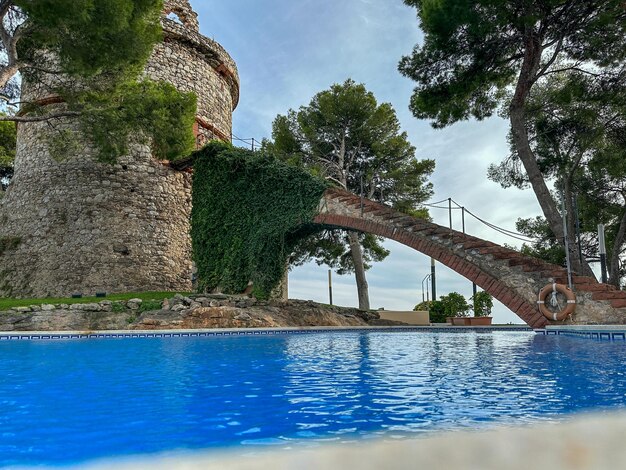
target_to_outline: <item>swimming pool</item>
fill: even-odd
[[[612,410],[626,407],[626,345],[622,342],[598,342],[579,338],[536,335],[531,332],[492,332],[477,333],[335,332],[298,335],[196,338],[158,338],[51,341],[9,341],[0,343],[0,465],[71,464],[96,458],[204,448],[316,445],[320,442],[348,442],[379,437],[398,438],[442,430],[553,420],[583,410]]]

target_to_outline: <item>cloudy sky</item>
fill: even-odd
[[[202,33],[223,45],[237,63],[241,79],[241,99],[234,115],[234,134],[239,137],[260,139],[271,136],[271,124],[276,115],[307,104],[315,94],[349,78],[364,84],[382,102],[392,103],[420,158],[434,158],[437,167],[432,179],[435,191],[433,201],[452,198],[489,222],[513,230],[517,218],[539,215],[540,209],[531,190],[502,189],[485,177],[488,166],[507,155],[507,122],[497,118],[481,122],[464,122],[442,130],[433,130],[428,122],[415,119],[407,108],[414,84],[398,73],[397,64],[421,39],[415,12],[400,0],[234,0],[224,1],[190,0],[199,15]],[[397,243],[389,241],[385,244],[392,254],[368,272],[371,306],[391,310],[411,310],[422,298],[422,280],[430,271],[430,259]],[[290,273],[290,297],[328,302],[327,268],[313,263],[296,269]],[[471,283],[442,265],[437,263],[437,294],[441,295],[454,291],[471,296]],[[358,305],[354,277],[333,275],[334,304],[349,306]],[[467,233],[499,243],[517,244],[516,240],[506,238],[470,218],[466,218]],[[494,310],[494,321],[499,323],[522,322],[511,312],[499,303]],[[435,222],[448,226],[448,211],[432,209],[431,214]],[[458,211],[454,216],[453,227],[460,230],[461,220]]]

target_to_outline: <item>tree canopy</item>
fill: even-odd
[[[70,136],[67,131],[52,137],[64,142],[70,137],[90,139],[99,148],[101,160],[112,161],[126,151],[130,132],[143,134],[153,142],[155,155],[170,159],[187,154],[193,147],[193,116],[195,112],[195,100],[192,95],[180,93],[171,85],[138,78],[156,43],[162,40],[160,17],[163,5],[161,0],[0,0],[0,51],[4,57],[0,63],[0,94],[11,112],[0,119],[21,122],[78,120],[81,136]],[[28,85],[45,84],[47,96],[20,96],[20,77]],[[36,100],[42,98],[52,98],[52,104]]]
[[[593,78],[609,87],[623,87],[626,52],[626,11],[622,0],[514,0],[507,2],[488,0],[469,1],[449,0],[405,0],[406,4],[416,7],[421,27],[425,34],[423,43],[415,47],[412,55],[402,58],[399,71],[418,82],[409,106],[417,118],[431,119],[434,127],[444,127],[469,118],[484,119],[499,110],[511,120],[511,143],[553,233],[563,234],[561,215],[542,171],[528,129],[529,100],[534,89],[556,74],[572,73]],[[574,247],[572,254],[579,271],[590,272],[583,260],[579,260]]]
[[[374,95],[361,84],[348,80],[315,95],[308,105],[276,117],[273,124],[272,142],[264,142],[264,148],[284,161],[302,167],[336,185],[367,198],[391,205],[395,208],[416,216],[428,217],[428,212],[419,205],[432,194],[432,186],[427,180],[434,169],[434,160],[416,160],[414,147],[409,143],[407,133],[402,132],[394,108],[388,103],[379,104]],[[340,273],[355,272],[360,309],[369,309],[368,289],[365,273],[373,261],[382,261],[389,253],[380,243],[380,239],[372,235],[358,234],[354,232],[326,231],[314,235],[297,246],[292,262],[299,264],[312,258],[338,269]]]
[[[626,226],[625,218],[626,156],[626,90],[619,81],[607,81],[600,77],[590,76],[574,70],[553,75],[533,89],[528,101],[527,112],[527,127],[532,148],[542,174],[546,180],[553,181],[559,194],[555,199],[564,203],[570,217],[568,231],[571,240],[575,239],[575,215],[580,213],[581,250],[585,258],[598,258],[597,225],[601,223],[607,225],[608,244],[610,251],[609,263],[612,283],[620,286],[619,257],[624,250]],[[566,255],[559,245],[558,238],[543,219],[518,221],[518,230],[540,239],[532,248],[523,248],[551,262]],[[511,155],[499,165],[490,167],[489,176],[505,187],[514,186],[521,188],[528,186],[528,177],[519,164],[519,158],[513,147]]]

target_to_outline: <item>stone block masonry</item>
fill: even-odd
[[[15,175],[5,197],[0,200],[0,239],[19,241],[11,244],[0,255],[0,296],[28,297],[67,296],[75,292],[92,295],[96,292],[159,291],[190,291],[192,273],[190,232],[191,192],[191,174],[171,169],[168,164],[154,160],[148,146],[135,144],[129,155],[120,157],[116,165],[96,163],[92,149],[87,147],[59,162],[52,159],[46,143],[46,123],[19,124]],[[166,0],[163,20],[164,42],[158,44],[145,68],[145,75],[153,79],[168,81],[182,91],[197,93],[198,101],[196,132],[198,146],[214,138],[229,140],[232,132],[232,113],[239,100],[239,79],[235,63],[219,44],[199,34],[197,16],[187,0]],[[35,85],[23,91],[37,98],[46,98],[45,87]],[[166,18],[171,12],[177,16],[172,19]],[[70,121],[61,125],[72,126]]]

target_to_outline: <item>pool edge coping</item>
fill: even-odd
[[[532,332],[532,328],[521,325],[504,325],[502,326],[482,326],[466,327],[444,326],[336,326],[302,327],[248,328],[189,329],[137,330],[95,330],[67,331],[0,331],[0,341],[36,339],[40,340],[59,339],[93,339],[116,338],[193,337],[234,336],[268,336],[288,334],[306,334],[328,332],[406,332],[478,332],[499,331]]]

